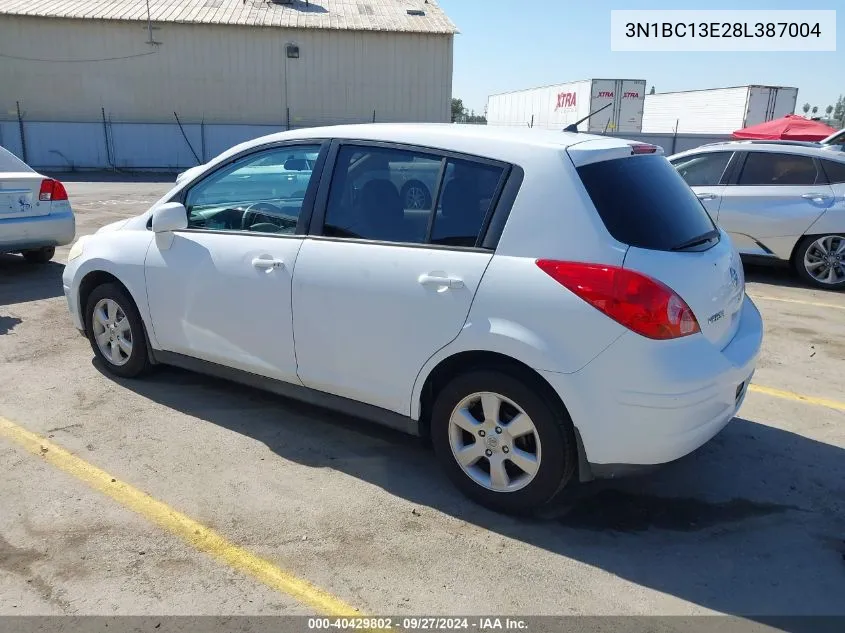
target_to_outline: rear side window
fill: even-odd
[[[829,184],[840,184],[845,183],[845,162],[840,162],[828,160],[822,160],[822,166],[826,174]]]
[[[698,199],[680,175],[663,156],[634,156],[633,157],[597,162],[579,167],[577,171],[607,230],[617,241],[636,247],[654,250],[669,250],[715,229],[715,225]]]
[[[732,155],[732,152],[709,152],[685,157],[671,162],[689,186],[711,186],[719,184]]]
[[[758,152],[749,152],[737,184],[741,186],[790,186],[812,185],[816,183],[817,171],[814,161],[811,157],[799,155],[771,152]]]
[[[444,182],[433,223],[431,238],[433,244],[470,247],[475,245],[483,226],[484,221],[492,205],[497,188],[505,170],[500,167],[451,158],[447,160]]]

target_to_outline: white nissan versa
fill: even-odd
[[[501,511],[525,511],[549,501],[570,482],[608,476],[681,458],[709,440],[729,422],[743,401],[763,339],[760,314],[745,293],[743,268],[728,235],[718,230],[690,188],[654,146],[583,134],[454,125],[379,124],[300,130],[263,137],[232,148],[180,182],[147,212],[75,242],[64,275],[64,288],[74,324],[89,338],[95,356],[114,375],[134,378],[155,364],[171,364],[223,377],[355,414],[431,439],[437,457],[453,482],[476,501]],[[429,205],[406,209],[391,171],[412,162],[416,169],[433,168],[437,176]],[[292,192],[284,173],[256,175],[254,164],[277,164],[317,153],[303,193]]]

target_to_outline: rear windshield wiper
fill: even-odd
[[[707,232],[683,242],[681,244],[671,247],[670,251],[679,251],[689,249],[706,243],[720,236],[719,230],[714,228]]]

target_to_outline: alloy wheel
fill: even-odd
[[[498,492],[512,492],[525,487],[535,478],[541,464],[541,446],[538,432],[531,418],[514,402],[495,392],[478,392],[465,397],[454,409],[449,419],[449,441],[453,456],[465,474],[478,484],[490,490]]]
[[[830,235],[815,240],[807,249],[804,254],[803,263],[806,272],[819,283],[827,285],[834,285],[845,281],[845,236],[835,235]]]
[[[426,208],[426,203],[427,193],[421,186],[413,185],[408,187],[405,194],[405,208],[409,209],[420,210]]]
[[[128,317],[117,302],[109,298],[104,298],[97,302],[94,308],[92,316],[92,327],[96,343],[103,356],[112,364],[116,366],[126,365],[132,355],[133,343],[132,332]]]

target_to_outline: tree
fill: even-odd
[[[841,122],[845,121],[845,95],[840,95],[836,102],[834,109],[834,119]]]
[[[811,108],[811,106],[809,103],[805,103],[802,107],[802,109],[805,114],[809,112]],[[453,101],[453,113],[454,111],[454,99]]]
[[[834,109],[832,105],[828,105],[825,110],[825,112],[828,118],[830,118],[831,114],[832,113]]]
[[[815,115],[817,114],[818,110],[818,106],[813,106],[812,109],[812,114]]]
[[[649,94],[653,94],[652,95],[656,93],[655,87],[653,85],[650,89]]]
[[[451,101],[451,121],[453,122],[462,120],[466,114],[466,109],[463,104],[462,99],[452,98]]]

